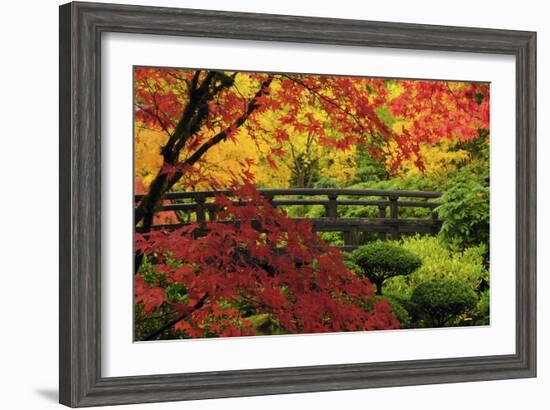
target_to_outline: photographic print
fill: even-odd
[[[134,341],[140,341],[472,326],[489,325],[489,197],[490,83],[482,82],[364,77],[320,74],[256,72],[137,66],[133,67],[134,172]]]

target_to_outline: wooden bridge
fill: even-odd
[[[434,209],[440,204],[430,201],[440,197],[442,193],[421,191],[322,188],[323,189],[292,188],[288,189],[258,189],[275,207],[288,206],[303,206],[322,205],[324,209],[324,216],[316,218],[308,218],[316,232],[339,232],[343,233],[344,248],[348,250],[358,246],[357,235],[361,232],[375,232],[382,241],[388,237],[399,239],[402,234],[411,234],[416,233],[435,234],[440,230],[441,224]],[[216,220],[217,207],[213,200],[216,195],[224,194],[231,198],[231,191],[201,191],[199,192],[171,192],[164,195],[165,202],[158,211],[181,211],[189,215],[194,214],[197,222],[206,222]],[[352,218],[340,216],[338,209],[343,206],[375,207],[376,217],[362,217]],[[426,210],[427,218],[404,218],[399,216],[402,208],[420,208]],[[172,224],[154,225],[151,229],[174,228],[185,225],[184,221]],[[143,195],[135,195],[136,205],[142,199]],[[292,218],[298,221],[305,218]]]

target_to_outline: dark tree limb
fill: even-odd
[[[239,117],[228,127],[210,139],[198,148],[184,163],[186,165],[194,165],[210,148],[226,139],[233,129],[237,129],[243,124],[259,105],[256,99],[265,94],[267,89],[273,80],[273,76],[269,76],[263,83],[253,99],[251,99],[245,112]]]
[[[164,325],[159,329],[151,333],[144,338],[143,341],[148,341],[153,340],[159,336],[164,332],[172,327],[179,322],[187,317],[192,313],[197,310],[203,307],[205,302],[208,297],[208,293],[205,293],[197,302],[192,308],[191,311],[181,315],[169,322]]]
[[[229,81],[220,81],[221,85],[216,85],[216,78],[225,74],[214,71],[209,71],[199,85],[201,71],[196,71],[189,85],[189,100],[175,129],[165,145],[161,148],[161,153],[163,157],[163,167],[166,165],[175,165],[178,161],[181,150],[190,137],[198,131],[208,116],[208,101],[217,93],[223,89],[222,85],[229,86]],[[161,199],[165,192],[169,189],[168,178],[161,170],[152,182],[148,193],[142,200],[135,211],[135,226],[141,222],[145,231],[149,230],[152,222],[156,207],[160,204]],[[214,83],[213,90],[209,89]]]

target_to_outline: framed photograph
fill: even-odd
[[[73,407],[536,377],[536,33],[517,31],[71,2],[60,7],[60,403]]]

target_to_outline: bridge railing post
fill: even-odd
[[[343,232],[343,236],[344,244],[347,249],[348,250],[356,248],[358,244],[357,229],[353,227],[351,227],[347,230]]]
[[[380,205],[378,206],[379,212],[378,217],[382,219],[385,219],[386,217],[386,205]],[[379,232],[379,239],[382,240],[386,240],[387,238],[387,232],[383,231]]]
[[[195,197],[196,207],[196,215],[197,221],[198,223],[202,223],[206,221],[206,212],[205,207],[206,199],[204,195],[198,195]]]
[[[269,194],[265,194],[264,196],[267,201],[268,201],[271,206],[275,206],[274,201],[274,196]]]
[[[208,209],[208,213],[209,221],[212,222],[217,220],[217,212],[218,210],[215,205],[211,205]]]
[[[338,195],[333,194],[329,194],[328,197],[329,201],[327,206],[326,207],[326,216],[330,218],[336,218],[338,217],[337,208],[337,201]]]
[[[394,224],[391,229],[391,236],[393,240],[398,240],[400,237],[399,228],[397,224],[398,216],[398,200],[399,196],[395,195],[390,195],[388,198],[390,202],[390,217],[392,221]]]

